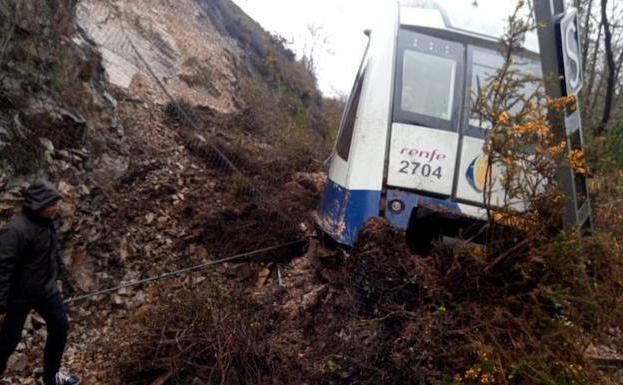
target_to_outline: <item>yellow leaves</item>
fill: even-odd
[[[575,149],[568,154],[567,159],[571,167],[575,169],[577,173],[582,175],[586,174],[585,157],[583,151]]]
[[[565,141],[561,141],[558,145],[550,146],[547,150],[551,155],[555,157],[563,153],[566,149],[567,145]]]
[[[570,373],[571,373],[576,376],[583,370],[583,367],[580,365],[573,364],[569,364],[568,368]]]
[[[589,190],[593,191],[597,191],[601,190],[601,184],[599,181],[592,179],[588,181]]]
[[[527,132],[524,125],[519,125],[515,124],[517,125],[513,125],[511,129],[511,133],[517,135],[521,135]]]
[[[477,258],[482,258],[484,255],[484,251],[482,246],[474,246],[470,251],[471,254]]]
[[[538,134],[542,136],[548,135],[550,132],[550,126],[539,120],[537,121],[528,121],[521,124],[516,124],[511,127],[510,133],[517,136],[531,134]]]
[[[559,203],[562,199],[562,195],[559,193],[557,194],[552,195],[551,200],[554,203]]]
[[[498,117],[497,122],[500,124],[504,124],[508,123],[508,122],[510,118],[508,113],[506,112],[502,112]]]
[[[479,366],[475,366],[465,371],[463,375],[457,373],[454,377],[454,383],[457,384],[470,383],[468,384],[476,383],[480,384],[485,385],[495,384],[495,378],[494,374],[489,373],[485,373]]]
[[[546,102],[549,108],[554,111],[559,113],[563,111],[568,108],[571,111],[575,111],[576,107],[576,94],[572,94],[565,97],[558,98],[554,99],[546,95]]]
[[[544,124],[541,124],[537,126],[537,128],[538,132],[542,135],[545,135],[549,133],[550,132],[550,128],[548,125]]]
[[[496,383],[495,376],[501,372],[492,358],[494,349],[479,342],[476,342],[474,346],[475,350],[474,351],[478,356],[479,361],[468,368],[462,373],[457,373],[452,380],[454,380],[453,385],[459,385],[463,384],[468,385],[488,385]],[[498,317],[494,313],[493,317]]]
[[[480,375],[481,369],[479,368],[469,368],[465,373],[465,378],[468,379],[477,379]]]

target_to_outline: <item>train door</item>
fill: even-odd
[[[412,190],[431,196],[447,198],[452,195],[458,154],[462,101],[464,97],[464,68],[465,48],[463,44],[402,28],[398,34],[396,64],[396,77],[387,176],[387,186]]]
[[[461,133],[460,158],[455,195],[457,200],[473,204],[482,207],[487,199],[492,206],[514,205],[520,210],[524,203],[517,201],[509,201],[501,183],[500,178],[503,173],[503,165],[492,165],[492,188],[485,194],[485,182],[488,159],[483,150],[483,146],[491,127],[489,122],[484,121],[476,114],[472,110],[475,93],[484,88],[503,64],[503,58],[493,47],[489,48],[480,47],[469,45],[467,55],[467,65],[466,116],[464,126]],[[515,56],[513,60],[516,64],[513,70],[531,73],[538,77],[541,73],[540,64],[537,58],[532,58]],[[526,98],[536,90],[536,84],[525,83],[522,90]],[[511,114],[523,106],[518,103],[510,110]]]
[[[466,117],[462,135],[459,170],[457,180],[455,195],[458,200],[469,202],[481,206],[485,201],[485,181],[488,163],[488,158],[483,151],[483,146],[491,127],[489,122],[483,120],[476,114],[472,110],[475,94],[486,87],[491,78],[503,64],[503,59],[497,51],[469,46],[467,59],[468,63],[467,80],[468,87],[466,91]],[[494,171],[491,179],[494,183],[487,198],[493,205],[503,205],[504,193]]]

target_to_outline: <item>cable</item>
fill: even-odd
[[[152,282],[188,273],[190,272],[202,270],[213,266],[222,264],[231,261],[238,260],[270,251],[295,245],[304,243],[309,240],[305,238],[275,246],[260,249],[212,261],[178,270],[160,275],[143,279],[125,284],[100,290],[83,295],[70,298],[64,301],[66,304],[84,300],[101,295],[117,291],[121,289],[133,287]]]

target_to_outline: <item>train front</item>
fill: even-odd
[[[368,217],[383,216],[398,227],[410,232],[410,237],[425,239],[447,229],[449,234],[484,217],[483,193],[487,160],[482,148],[489,129],[471,110],[473,91],[481,87],[504,62],[497,50],[497,38],[460,29],[435,2],[410,1],[399,6],[392,30],[376,34],[373,30],[369,47],[344,116],[335,153],[332,158],[325,195],[319,209],[319,228],[339,243],[352,246],[359,229]],[[526,39],[526,49],[516,55],[515,61],[521,70],[540,75],[541,69],[535,36]],[[502,205],[506,195],[502,188],[494,185],[490,202]],[[525,93],[533,92],[526,85]]]

